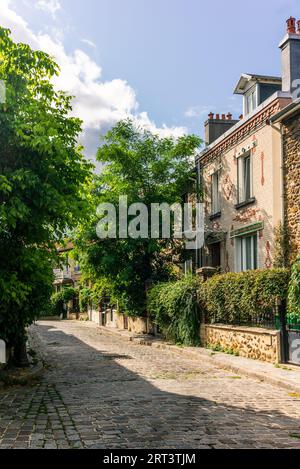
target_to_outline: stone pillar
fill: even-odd
[[[208,267],[202,267],[196,271],[196,274],[205,281],[217,274],[217,272],[218,272],[216,268]]]

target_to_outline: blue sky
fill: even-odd
[[[75,110],[85,121],[84,143],[88,154],[92,154],[97,145],[98,135],[106,131],[119,117],[132,116],[139,122],[164,135],[168,133],[176,135],[186,131],[203,135],[203,123],[209,111],[224,113],[230,111],[237,116],[241,113],[241,97],[233,97],[233,90],[241,72],[280,75],[280,54],[278,45],[285,32],[285,21],[291,15],[300,18],[299,0],[253,0],[249,6],[237,0],[207,2],[196,0],[0,0],[0,24],[11,28],[17,39],[29,42],[35,47],[42,47],[57,56],[65,75],[58,85],[77,95]]]

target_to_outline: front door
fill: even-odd
[[[221,264],[221,243],[216,243],[212,245],[211,245],[210,249],[211,263],[211,267],[216,268],[220,268]]]

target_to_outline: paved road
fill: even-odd
[[[34,330],[42,344],[49,367],[44,376],[38,384],[28,387],[17,387],[0,391],[0,448],[149,448],[153,449],[228,448],[300,448],[300,398],[288,392],[254,380],[237,376],[223,370],[164,351],[120,341],[116,337],[104,335],[97,327],[90,323],[64,322],[41,322]]]

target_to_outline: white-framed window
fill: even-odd
[[[211,176],[211,214],[214,215],[218,214],[220,211],[220,172],[218,171]]]
[[[246,115],[249,114],[255,110],[257,106],[257,93],[256,88],[248,92],[245,96],[245,113]]]
[[[246,155],[239,158],[238,161],[238,203],[248,202],[253,196],[253,191],[252,187],[253,187],[252,181],[253,177],[252,172],[252,158],[250,153],[247,153]]]
[[[249,235],[235,238],[235,243],[236,271],[239,272],[258,269],[258,237],[257,233]]]

